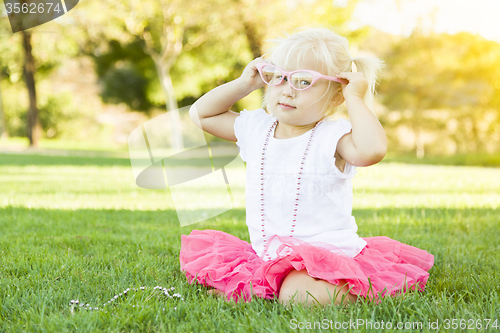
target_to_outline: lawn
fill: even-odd
[[[147,190],[135,186],[129,159],[103,156],[47,156],[32,154],[0,153],[0,331],[32,331],[36,332],[83,331],[135,332],[152,331],[185,332],[283,332],[316,327],[307,331],[336,331],[342,326],[351,331],[383,331],[390,322],[394,330],[398,324],[411,331],[442,331],[447,327],[465,330],[482,327],[485,331],[500,331],[500,206],[500,169],[465,166],[426,165],[385,162],[366,168],[358,168],[353,183],[354,194],[353,211],[362,237],[383,235],[426,250],[436,257],[425,293],[414,292],[395,298],[387,298],[377,305],[362,301],[353,306],[342,307],[333,305],[311,309],[298,305],[287,311],[277,301],[257,299],[249,303],[229,303],[219,298],[207,296],[205,286],[188,284],[179,267],[180,234],[189,234],[192,229],[218,229],[249,241],[244,208],[234,209],[201,223],[180,227],[169,190]],[[169,288],[170,298],[156,286]],[[71,300],[78,300],[79,304],[71,306]],[[94,310],[84,309],[88,303]]]

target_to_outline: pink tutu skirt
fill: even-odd
[[[277,298],[284,278],[293,270],[306,270],[310,276],[338,285],[342,279],[347,282],[351,294],[369,298],[378,302],[380,297],[388,295],[393,296],[408,289],[424,291],[429,276],[428,272],[434,263],[434,256],[425,251],[383,236],[362,238],[368,243],[359,254],[353,258],[335,253],[324,247],[315,246],[295,238],[285,237],[278,237],[283,244],[277,251],[278,257],[269,261],[262,260],[253,249],[251,244],[225,232],[214,230],[192,230],[189,236],[181,235],[180,268],[185,273],[189,283],[197,282],[224,292],[228,300],[234,299],[237,303],[241,298],[247,302],[251,301],[253,295],[267,299]]]

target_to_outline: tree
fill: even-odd
[[[425,149],[423,132],[439,132],[446,128],[451,117],[460,123],[460,130],[455,132],[452,136],[461,152],[481,150],[483,146],[479,126],[486,110],[497,110],[497,120],[500,106],[497,89],[494,88],[500,74],[498,67],[500,60],[500,45],[466,33],[453,35],[443,34],[433,34],[425,35],[417,30],[412,35],[396,44],[385,56],[388,65],[383,74],[379,89],[382,96],[382,102],[389,110],[398,111],[402,116],[398,124],[410,124],[416,137],[415,152],[418,158],[424,157]],[[431,118],[430,114],[432,110],[441,112],[442,116],[438,118]]]
[[[103,3],[87,4],[87,17],[78,16],[78,22],[82,27],[98,26],[102,29],[94,36],[102,40],[113,38],[122,42],[129,42],[138,37],[145,41],[141,44],[144,52],[150,56],[154,63],[160,84],[166,100],[167,111],[178,109],[177,100],[171,74],[172,68],[182,52],[186,52],[200,45],[213,33],[217,33],[217,26],[213,23],[222,19],[220,10],[221,6],[220,1],[201,2],[197,1],[164,0],[158,1],[154,0],[138,1],[114,0]],[[172,128],[174,142],[172,144],[173,149],[182,149],[183,145],[179,124],[180,119],[175,119]],[[94,14],[96,10],[107,13],[109,15],[96,17]],[[90,38],[94,37],[89,34]]]
[[[37,147],[41,134],[41,126],[39,116],[39,111],[37,106],[37,102],[35,78],[36,67],[32,52],[31,32],[27,30],[21,31],[24,50],[25,50],[25,60],[23,72],[29,95],[29,106],[27,126],[27,132],[30,143],[30,147]]]
[[[45,25],[43,29],[52,29],[51,33],[47,34],[38,34],[38,28],[33,28],[16,33],[11,33],[11,29],[8,25],[8,20],[2,20],[0,28],[0,48],[7,50],[0,52],[0,78],[10,78],[13,84],[17,84],[17,77],[23,77],[28,91],[29,103],[26,127],[26,134],[29,139],[31,147],[37,147],[41,136],[42,128],[38,105],[36,84],[37,80],[44,80],[58,64],[62,56],[69,56],[67,50],[58,50],[59,44],[65,45],[67,43],[52,43],[47,40],[57,36],[60,31],[59,24],[52,22]],[[8,127],[5,123],[5,109],[2,117],[4,125],[4,129]],[[59,36],[67,42],[69,36]]]
[[[322,0],[311,1],[305,6],[289,7],[286,1],[269,2],[262,0],[219,0],[210,2],[153,0],[139,1],[114,0],[106,2],[92,2],[80,7],[80,11],[74,13],[75,20],[79,26],[83,27],[89,41],[82,42],[82,49],[89,53],[98,51],[100,56],[113,51],[109,40],[115,40],[124,48],[136,43],[138,37],[143,41],[139,44],[145,54],[149,55],[153,62],[166,103],[167,110],[177,109],[177,94],[179,86],[185,85],[178,79],[187,74],[184,70],[191,71],[190,84],[192,90],[198,90],[201,84],[208,89],[213,89],[213,83],[222,84],[220,75],[215,76],[212,68],[226,64],[223,80],[231,78],[239,73],[251,59],[263,55],[264,36],[274,37],[284,30],[290,31],[295,26],[312,24],[315,15],[322,15],[323,23],[338,24],[346,21],[354,9],[353,5],[342,8],[332,6],[331,2]],[[210,71],[198,68],[194,72],[187,60],[210,66]],[[238,43],[243,35],[248,44],[243,48],[231,50],[229,45]],[[171,146],[179,148],[182,143],[182,136],[177,132],[177,140]],[[171,79],[174,72],[177,76],[176,89]],[[218,59],[211,59],[213,54],[221,55]],[[174,133],[181,126],[173,126]],[[252,56],[247,58],[248,50]]]
[[[0,139],[8,137],[8,133],[6,127],[5,116],[3,108],[2,93],[1,85],[2,79],[2,74],[0,71]]]

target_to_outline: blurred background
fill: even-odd
[[[144,122],[168,111],[193,104],[196,99],[215,87],[238,77],[249,61],[266,53],[268,39],[280,36],[300,26],[331,27],[348,39],[354,56],[374,55],[387,62],[377,86],[375,111],[386,131],[389,141],[389,150],[385,160],[404,160],[418,163],[435,159],[453,164],[500,166],[500,24],[496,16],[500,11],[500,2],[496,0],[464,1],[452,0],[209,0],[118,0],[96,1],[85,0],[65,15],[43,25],[13,34],[4,4],[0,1],[0,152],[28,152],[48,150],[87,150],[121,153],[126,157],[129,132]],[[234,105],[232,111],[260,108],[261,91],[256,91]]]

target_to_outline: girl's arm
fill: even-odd
[[[367,107],[362,98],[369,84],[360,72],[343,72],[336,76],[340,78],[345,78],[350,81],[347,85],[342,84],[342,92],[345,99],[350,121],[352,125],[352,132],[344,136],[338,141],[337,148],[338,154],[348,163],[355,166],[367,166],[375,164],[381,161],[387,153],[387,140],[385,132],[382,126],[374,113]]]
[[[240,114],[229,110],[230,107],[253,91],[265,85],[254,65],[265,60],[258,58],[249,63],[239,78],[213,89],[196,101],[191,107],[189,113],[192,120],[196,125],[205,131],[215,136],[231,141],[237,141],[234,132],[234,121]]]

